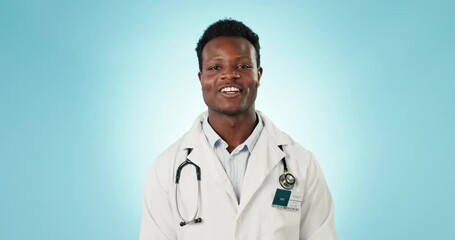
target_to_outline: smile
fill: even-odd
[[[240,89],[236,87],[225,87],[220,90],[220,91],[224,93],[240,92]]]

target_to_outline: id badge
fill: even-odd
[[[290,211],[299,211],[301,207],[301,203],[303,198],[303,193],[298,193],[283,189],[277,189],[274,196],[272,204],[272,207],[283,209]]]

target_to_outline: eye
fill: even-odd
[[[217,65],[213,66],[212,66],[207,69],[213,71],[220,70],[221,70],[221,67]]]
[[[252,67],[252,65],[246,64],[239,64],[237,67],[237,68],[242,69],[251,69]]]

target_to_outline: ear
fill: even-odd
[[[257,73],[258,75],[258,81],[257,86],[261,85],[260,84],[260,80],[263,72],[263,68],[262,67],[258,67]]]
[[[200,70],[198,73],[198,78],[202,85],[202,73]]]

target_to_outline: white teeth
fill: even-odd
[[[222,88],[221,91],[222,92],[239,92],[239,89],[235,87],[224,87],[226,88]]]

